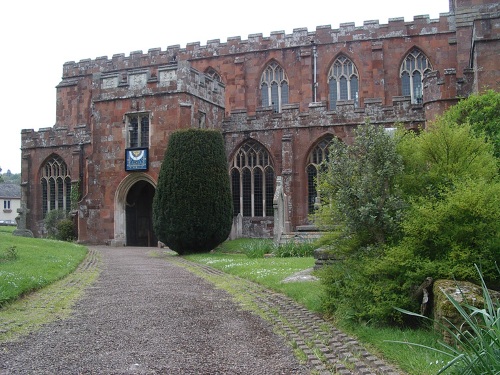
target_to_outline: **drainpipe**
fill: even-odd
[[[314,40],[311,41],[313,52],[313,102],[317,102],[317,84],[318,86],[317,79],[317,57],[318,57],[316,44]]]

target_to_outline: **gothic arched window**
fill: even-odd
[[[400,74],[402,86],[402,96],[411,96],[411,103],[418,104],[422,103],[422,82],[424,74],[431,71],[432,67],[428,59],[418,48],[414,48],[406,57],[401,65]]]
[[[353,62],[345,56],[339,56],[332,65],[328,74],[329,92],[329,98],[330,110],[335,110],[338,100],[354,100],[355,105],[357,108],[359,100],[358,96],[359,88],[359,77],[357,69]]]
[[[213,80],[222,83],[222,79],[219,73],[213,68],[209,67],[205,72],[205,74]]]
[[[308,212],[311,213],[314,211],[314,207],[318,194],[316,186],[317,182],[318,171],[322,168],[322,163],[328,160],[329,150],[333,137],[330,134],[319,141],[309,154],[306,169],[307,176],[308,198]]]
[[[272,106],[274,112],[276,113],[281,112],[282,105],[288,104],[289,88],[288,79],[282,67],[275,62],[271,62],[264,71],[261,77],[261,81],[260,85],[261,91],[262,106],[267,107]]]
[[[43,217],[52,210],[63,210],[67,212],[71,209],[71,178],[69,174],[67,166],[60,156],[54,155],[45,164],[42,169],[41,186],[42,184],[42,209]]]
[[[253,217],[270,216],[274,215],[273,207],[274,187],[274,171],[269,153],[264,146],[254,140],[250,140],[243,144],[233,157],[230,171],[234,212],[235,217],[239,212],[244,216]]]

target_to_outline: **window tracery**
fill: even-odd
[[[306,168],[308,192],[308,212],[313,213],[315,208],[315,204],[318,196],[317,185],[317,181],[318,173],[323,166],[323,162],[328,161],[329,152],[329,148],[334,136],[328,135],[318,142],[316,146],[312,150],[309,155]]]
[[[422,82],[424,75],[432,70],[432,67],[428,59],[418,48],[414,48],[406,57],[403,62],[400,69],[400,73],[402,88],[402,96],[411,96],[411,103],[416,104],[421,104],[423,100],[422,96],[423,96]]]
[[[250,217],[273,216],[274,214],[273,204],[274,190],[274,170],[269,153],[265,147],[254,140],[250,140],[241,146],[232,159],[230,172],[231,178],[234,213],[235,217],[239,212],[244,216]]]
[[[262,74],[260,86],[261,90],[262,107],[272,107],[274,112],[277,113],[281,112],[283,105],[288,104],[289,100],[289,84],[288,79],[283,69],[280,65],[273,61],[269,64]]]
[[[45,164],[42,169],[41,186],[42,184],[42,213],[44,218],[47,213],[53,210],[62,210],[69,212],[71,205],[71,178],[66,164],[60,156],[54,154]]]
[[[328,74],[329,92],[329,98],[330,110],[336,110],[337,101],[342,100],[354,100],[355,105],[357,108],[359,100],[358,96],[359,88],[359,76],[357,68],[351,60],[345,56],[342,55],[337,58],[330,69]]]

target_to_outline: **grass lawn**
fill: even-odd
[[[84,247],[73,243],[41,239],[12,236],[13,227],[0,226],[0,307],[26,293],[46,286],[74,271],[80,262],[85,258],[88,250]]]
[[[324,291],[320,281],[282,283],[283,279],[296,273],[314,266],[314,258],[310,257],[298,258],[285,258],[273,257],[269,258],[255,257],[258,240],[239,239],[232,241],[227,241],[209,254],[197,254],[185,256],[189,260],[205,264],[230,274],[254,281],[271,289],[289,296],[309,309],[319,313],[323,313],[322,300]],[[422,329],[415,330],[409,329],[404,330],[390,327],[381,328],[363,324],[355,324],[333,318],[336,326],[345,332],[355,337],[374,353],[397,365],[409,374],[416,375],[427,375],[436,374],[443,365],[449,358],[424,348],[408,345],[396,344],[388,341],[400,341],[423,344],[427,346],[440,348],[438,343],[439,337],[430,330]],[[262,239],[262,246],[269,249],[269,241]]]

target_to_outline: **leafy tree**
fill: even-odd
[[[4,182],[3,181],[3,178],[1,174],[2,169],[0,166],[0,183]]]
[[[414,197],[437,197],[442,190],[451,187],[455,182],[466,179],[475,179],[479,178],[492,179],[497,175],[497,167],[498,161],[492,156],[493,148],[491,144],[484,141],[482,137],[475,136],[470,124],[457,125],[449,122],[443,117],[430,126],[428,130],[417,135],[413,132],[405,132],[398,143],[398,152],[403,156],[404,173],[400,175],[398,182],[407,198]]]
[[[232,223],[232,204],[229,177],[222,135],[218,132],[210,130],[191,129],[174,132],[170,137],[161,168],[153,204],[153,227],[158,238],[173,250],[181,254],[189,252],[201,252],[213,249],[228,237]]]
[[[448,123],[455,123],[459,125],[468,124],[472,127],[473,132],[477,135],[484,135],[489,142],[493,144],[494,152],[496,158],[500,158],[500,93],[490,90],[482,94],[473,94],[457,103],[444,113],[441,120]]]
[[[397,233],[399,221],[405,206],[398,193],[394,180],[402,172],[403,166],[401,157],[397,152],[395,139],[382,128],[368,123],[354,130],[354,144],[348,145],[334,138],[330,150],[329,157],[318,177],[322,205],[316,217],[320,224],[328,221],[337,225],[342,224],[345,234],[353,235],[363,244],[382,244],[386,242],[387,238]]]

